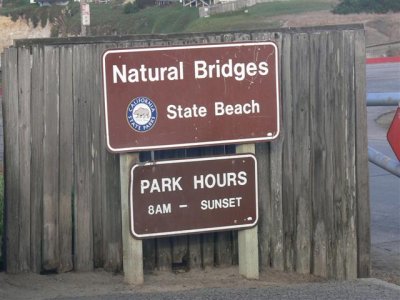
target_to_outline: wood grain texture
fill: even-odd
[[[52,47],[44,47],[44,128],[43,151],[43,163],[44,167],[43,176],[43,251],[42,255],[43,261],[43,269],[46,271],[52,271],[57,270],[59,263],[59,218],[58,214],[59,210],[59,98],[59,49]]]
[[[258,196],[259,218],[258,226],[259,230],[259,236],[260,270],[263,271],[271,267],[272,255],[270,247],[270,241],[272,233],[271,214],[271,199],[270,176],[270,143],[260,143],[256,145],[255,149],[258,167]]]
[[[75,271],[92,271],[94,266],[93,255],[93,234],[91,186],[92,185],[91,174],[91,134],[90,111],[91,106],[90,101],[90,92],[89,85],[85,82],[89,77],[90,61],[88,48],[83,45],[73,46],[73,55],[74,59],[73,66],[73,79],[74,93],[73,97],[74,105],[74,163],[75,167],[74,190],[74,267]]]
[[[18,48],[18,108],[19,120],[18,124],[19,162],[19,186],[20,196],[19,200],[20,206],[19,212],[20,216],[20,224],[19,267],[21,271],[25,272],[30,270],[30,250],[31,236],[30,232],[31,226],[30,222],[31,216],[31,192],[30,188],[31,174],[30,175],[31,163],[31,77],[30,54],[30,50],[26,48]]]
[[[101,135],[102,135],[100,122],[101,114],[102,85],[101,74],[101,53],[98,52],[98,45],[87,45],[89,53],[89,63],[91,67],[88,70],[90,80],[87,82],[89,90],[90,113],[91,131],[90,145],[91,151],[91,176],[92,180],[91,193],[92,210],[93,216],[93,250],[94,268],[101,267],[104,265],[104,251],[103,230],[102,207],[103,202],[101,201],[102,193],[102,169],[100,149],[101,145]]]
[[[285,187],[282,185],[283,163],[283,159],[282,155],[284,138],[280,135],[278,138],[270,143],[270,187],[271,191],[270,206],[270,221],[271,229],[270,233],[271,257],[271,267],[280,270],[284,270],[284,254],[283,247],[284,243],[283,222],[282,194]],[[282,49],[282,39],[280,33],[271,33],[270,40],[274,40],[278,47],[278,49]],[[282,71],[281,64],[282,66],[282,56],[278,52],[278,70],[280,75]],[[282,107],[279,108],[280,114],[279,120],[282,120]]]
[[[43,109],[44,105],[43,101],[44,97],[44,52],[43,47],[39,46],[32,47],[32,65],[31,76],[34,81],[31,90],[31,137],[31,167],[30,171],[31,177],[30,185],[31,193],[31,217],[31,242],[30,246],[31,250],[31,272],[39,273],[42,269],[42,245],[43,223],[43,148],[44,124]]]
[[[19,198],[20,200],[19,179],[19,143],[17,142],[19,138],[18,121],[19,123],[18,104],[18,50],[15,48],[11,48],[4,51],[3,77],[4,83],[3,111],[5,156],[5,191],[4,195],[5,215],[4,221],[5,225],[5,240],[6,262],[6,269],[8,273],[17,273],[21,271],[19,259],[20,235],[19,227],[20,219],[19,211],[20,207]]]
[[[327,48],[327,34],[312,34],[310,37],[310,128],[312,144],[311,145],[311,175],[312,203],[313,233],[312,231],[312,273],[319,276],[326,277],[327,273],[328,245],[329,239],[328,240],[327,224],[329,217],[328,205],[324,204],[324,200],[329,199],[329,193],[327,187],[330,175],[327,164],[327,153],[329,150],[327,142],[327,134],[326,118],[328,118],[329,110],[327,109],[328,103],[327,93],[325,87],[328,83],[327,78],[328,64],[326,51],[319,51]]]
[[[295,227],[296,221],[294,199],[294,185],[293,166],[294,155],[293,151],[294,143],[293,115],[295,111],[293,107],[293,98],[291,68],[293,64],[295,64],[291,54],[292,48],[292,36],[289,34],[284,34],[282,41],[282,78],[286,79],[281,81],[282,109],[282,118],[281,135],[283,139],[282,160],[282,186],[284,187],[282,193],[282,206],[284,222],[283,221],[284,245],[284,263],[286,271],[294,271],[295,267],[295,244]]]
[[[97,99],[101,115],[100,122],[100,147],[99,151],[101,168],[101,202],[102,216],[101,216],[103,232],[103,249],[104,269],[108,271],[117,272],[122,270],[122,251],[121,206],[120,198],[121,194],[120,189],[119,155],[113,154],[107,151],[106,140],[106,135],[103,98],[103,94],[102,83],[96,84],[97,91],[101,93],[101,97]],[[117,48],[115,44],[109,45],[99,44],[97,47],[97,57],[100,59],[103,52],[108,48]],[[99,63],[96,75],[98,79],[102,73],[101,65]]]
[[[72,228],[73,224],[72,221],[73,217],[72,213],[74,177],[73,144],[73,117],[73,65],[72,47],[64,47],[60,49],[60,115],[59,124],[60,128],[59,141],[60,145],[59,162],[60,167],[59,174],[60,178],[59,189],[59,233],[60,241],[59,245],[60,261],[58,268],[58,272],[67,272],[73,270],[72,247],[73,235]]]
[[[371,252],[370,215],[369,184],[368,152],[367,148],[368,144],[367,129],[367,112],[365,104],[366,89],[365,66],[365,37],[363,31],[355,31],[355,59],[354,63],[355,71],[355,75],[354,79],[356,84],[355,91],[355,103],[356,124],[357,128],[356,135],[356,199],[356,209],[357,243],[358,277],[369,277],[371,270]]]

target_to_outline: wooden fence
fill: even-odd
[[[122,271],[122,262],[119,157],[106,151],[102,98],[101,55],[105,49],[121,47],[143,47],[165,45],[182,45],[250,40],[273,40],[278,44],[281,76],[282,121],[281,136],[273,142],[256,144],[256,151],[259,167],[259,245],[261,270],[268,268],[314,274],[332,278],[350,278],[368,276],[370,265],[370,240],[365,91],[365,40],[362,26],[352,26],[267,30],[227,33],[29,40],[16,41],[14,46],[5,50],[2,57],[4,94],[3,109],[5,136],[5,216],[6,230],[4,245],[7,272],[14,273],[27,271],[44,272],[89,271],[100,267],[110,271]],[[144,270],[183,268],[192,269],[237,264],[237,231],[144,240]],[[235,147],[226,146],[155,152],[156,159],[231,153]],[[151,153],[143,152],[140,160],[148,160]]]

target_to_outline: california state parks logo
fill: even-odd
[[[146,97],[137,97],[132,100],[128,106],[127,111],[127,120],[131,128],[138,132],[146,132],[152,129],[156,123],[157,119],[157,109],[155,104],[150,98]]]

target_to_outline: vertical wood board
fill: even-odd
[[[91,136],[90,113],[90,92],[88,84],[84,81],[88,78],[90,65],[89,52],[85,45],[78,45],[73,47],[73,81],[74,93],[73,98],[74,104],[74,164],[75,166],[74,183],[74,268],[78,271],[91,271],[94,265],[93,256],[93,224],[92,220],[91,173],[92,168],[91,161],[91,150],[90,146]]]
[[[74,180],[73,182],[74,170],[73,143],[73,77],[72,68],[73,64],[72,47],[64,47],[60,49],[60,121],[59,119],[60,133],[59,141],[60,147],[59,174],[60,178],[59,195],[59,233],[60,241],[59,245],[60,259],[58,270],[60,272],[67,272],[73,270],[72,248],[73,232],[72,227],[73,225],[72,220],[73,190]]]
[[[19,182],[19,143],[15,141],[19,141],[18,118],[18,69],[17,65],[18,61],[18,50],[15,48],[9,48],[4,51],[5,64],[3,66],[4,81],[6,84],[4,85],[3,116],[4,128],[5,152],[5,167],[6,171],[5,178],[5,210],[6,214],[4,219],[5,225],[5,239],[6,261],[6,269],[8,273],[17,273],[21,271],[19,259],[20,235],[19,229],[20,219],[19,211],[20,209],[19,197],[20,199]]]
[[[18,101],[17,101],[19,109],[18,110],[19,115],[18,120],[19,132],[18,136],[19,150],[19,194],[20,192],[19,203],[20,224],[19,226],[20,234],[19,259],[20,271],[26,272],[30,270],[30,245],[31,241],[30,236],[30,230],[31,226],[30,221],[30,204],[31,193],[30,186],[31,150],[31,128],[30,124],[31,116],[31,68],[30,51],[26,48],[19,48],[18,51]]]
[[[49,46],[44,47],[44,129],[43,152],[43,163],[44,167],[43,180],[43,267],[44,271],[52,271],[57,269],[59,265],[59,234],[58,236],[59,224],[58,214],[59,204],[59,49]]]
[[[31,177],[30,185],[31,193],[31,208],[30,212],[31,224],[31,242],[30,246],[31,250],[31,271],[38,273],[42,270],[42,246],[43,224],[43,150],[44,128],[44,114],[43,110],[44,104],[44,51],[42,46],[35,46],[32,50],[32,61],[31,80],[32,84],[31,91],[31,152],[31,167],[30,171]]]

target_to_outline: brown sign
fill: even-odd
[[[131,233],[137,238],[142,238],[214,231],[245,228],[254,226],[258,222],[257,173],[257,166],[256,159],[252,154],[219,157],[164,161],[134,165],[131,171],[130,203]]]
[[[255,142],[271,140],[277,137],[279,133],[278,53],[276,45],[271,42],[248,42],[243,43],[204,45],[138,49],[122,49],[106,51],[103,56],[103,77],[107,142],[109,150],[113,152],[126,152],[208,145]]]

